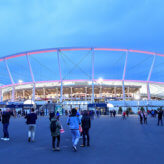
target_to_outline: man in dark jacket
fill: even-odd
[[[29,127],[28,134],[28,142],[30,142],[32,140],[34,143],[35,133],[35,129],[36,125],[37,115],[34,111],[34,107],[33,109],[32,107],[31,112],[29,115],[28,113],[26,117],[24,117],[28,120],[26,122]]]
[[[163,119],[162,121],[163,112],[161,108],[160,108],[158,112],[158,125],[157,123],[158,127],[161,122],[161,126],[163,126]]]
[[[54,111],[51,111],[49,114],[49,119],[51,122],[52,117],[53,119],[55,115]]]
[[[10,117],[10,112],[8,108],[7,110],[3,111],[2,116],[2,120],[3,128],[4,138],[1,138],[2,140],[9,141],[9,136],[8,129]]]
[[[81,121],[82,125],[82,129],[83,139],[83,144],[79,146],[84,147],[85,147],[86,143],[85,145],[85,138],[87,135],[87,146],[91,145],[90,144],[89,130],[91,126],[91,121],[89,116],[88,115],[87,111],[84,111],[84,113]]]

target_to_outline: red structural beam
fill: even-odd
[[[148,51],[136,50],[128,49],[124,49],[108,48],[54,48],[50,49],[47,49],[37,50],[24,52],[11,55],[2,57],[1,56],[0,61],[2,61],[6,59],[6,60],[14,58],[23,56],[28,55],[39,54],[43,53],[56,52],[57,50],[62,51],[82,51],[94,49],[96,51],[117,51],[126,52],[126,51],[134,53],[140,53],[144,54],[155,55],[159,56],[164,57],[164,54],[157,53]]]

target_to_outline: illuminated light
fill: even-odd
[[[100,84],[103,82],[103,78],[99,78],[98,81],[99,85]]]
[[[129,49],[124,49],[108,48],[59,48],[60,51],[75,51],[86,50],[90,50],[92,49],[96,51],[100,50],[101,51],[118,51],[127,52],[127,51],[129,52],[133,52],[147,54],[160,56],[164,57],[164,54],[157,53],[148,51],[136,50],[131,50],[133,49],[127,50]],[[0,58],[0,61],[2,61],[6,59],[9,59],[18,57],[28,55],[43,53],[52,52],[56,52],[57,50],[57,48],[53,48],[55,49],[47,49],[37,50],[26,52],[19,53],[12,55]]]
[[[23,83],[23,80],[18,80],[18,83],[21,84]]]
[[[28,55],[36,54],[45,53],[52,52],[56,52],[58,50],[55,49],[53,50],[49,50],[37,51],[29,52]]]
[[[125,51],[125,52],[129,50],[125,49],[121,49],[109,48],[94,48],[94,50],[98,50],[107,51]]]
[[[35,104],[33,100],[27,100],[23,102],[25,103],[23,104],[33,104],[34,105]]]
[[[113,104],[109,103],[107,105],[108,108],[113,108],[115,106]]]
[[[135,100],[140,100],[140,95],[136,94],[134,97]]]
[[[70,49],[66,48],[68,49],[60,49],[60,51],[74,51],[87,50],[91,50],[91,48],[68,48]]]
[[[129,52],[144,53],[147,54],[156,55],[154,54],[156,53],[147,51],[135,50],[129,50]]]

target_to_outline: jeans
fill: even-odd
[[[52,136],[52,147],[55,148],[55,141],[57,137],[57,147],[59,147],[60,141],[60,135],[56,136]]]
[[[32,139],[32,141],[34,141],[35,135],[35,129],[36,125],[34,124],[29,124],[28,127],[29,125],[28,136],[28,137]]]
[[[3,124],[3,128],[4,138],[9,138],[8,127],[8,125],[10,124],[7,123]]]
[[[161,122],[161,126],[163,126],[163,120],[158,118],[158,125],[157,123],[158,127]]]
[[[147,124],[147,118],[144,118],[144,124]]]
[[[76,146],[78,144],[80,136],[80,134],[79,130],[77,130],[71,129],[72,139],[73,146]]]
[[[82,131],[83,137],[83,145],[85,145],[85,136],[87,136],[87,145],[89,146],[90,137],[89,136],[89,129],[83,129],[83,133]]]

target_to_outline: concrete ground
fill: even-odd
[[[101,118],[92,120],[92,127],[90,132],[91,140],[91,147],[82,148],[78,147],[78,151],[73,153],[71,143],[71,137],[70,132],[66,124],[66,118],[61,116],[61,122],[65,130],[65,133],[61,135],[61,152],[55,152],[51,151],[51,138],[49,128],[49,121],[47,117],[40,117],[37,122],[36,135],[36,142],[32,143],[27,143],[27,126],[23,118],[12,119],[9,128],[11,141],[0,141],[0,163],[10,164],[28,164],[26,163],[35,164],[58,163],[62,164],[66,163],[77,164],[97,163],[126,164],[130,163],[137,164],[164,164],[164,127],[157,126],[157,119],[152,118],[148,118],[148,125],[140,125],[139,121],[137,116],[131,116],[126,120],[122,120],[121,117],[111,118],[108,116],[102,116]],[[0,127],[0,134],[2,137],[2,124]],[[82,142],[81,139],[79,144]]]

